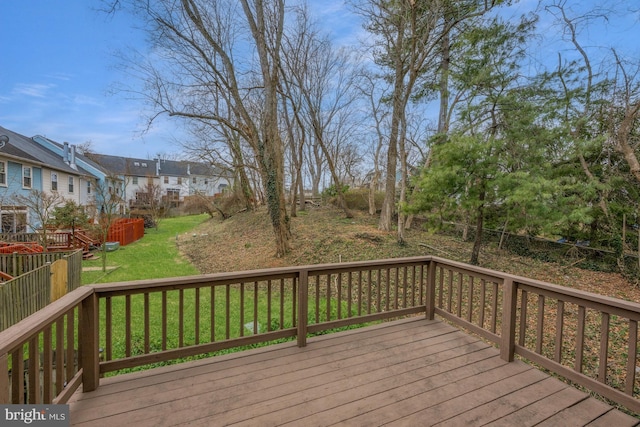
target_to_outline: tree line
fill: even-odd
[[[625,226],[638,227],[640,168],[638,159],[640,60],[627,56],[622,46],[594,46],[585,35],[615,21],[629,24],[629,37],[636,28],[638,10],[624,2],[586,11],[579,1],[541,0],[534,10],[521,12],[516,0],[351,0],[347,6],[348,16],[362,28],[363,39],[351,45],[338,44],[305,2],[278,0],[156,0],[104,0],[109,12],[135,14],[148,36],[149,52],[130,51],[120,56],[132,78],[122,89],[149,102],[149,125],[162,114],[175,118],[188,129],[192,138],[182,143],[186,155],[234,170],[236,191],[249,209],[259,202],[266,204],[274,231],[276,254],[282,257],[291,247],[290,217],[305,207],[305,195],[331,187],[345,216],[352,215],[343,197],[345,187],[358,184],[370,186],[370,214],[379,214],[379,229],[396,232],[400,244],[414,214],[425,214],[433,228],[454,221],[475,227],[472,263],[478,263],[483,227],[499,228],[510,232],[588,240],[623,253],[626,245]],[[385,191],[381,208],[372,203],[377,189]],[[551,37],[561,42],[558,48],[536,44]]]

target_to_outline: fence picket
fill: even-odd
[[[64,258],[67,262],[66,272],[62,271],[61,276],[67,275],[65,294],[81,286],[82,251],[78,250],[72,253],[62,252],[31,254],[0,254],[0,266],[6,267],[11,266],[11,271],[4,271],[15,278],[0,284],[0,332],[48,305],[52,301],[51,294],[52,282],[51,263]]]

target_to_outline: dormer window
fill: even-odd
[[[147,167],[147,163],[145,162],[144,162],[141,164],[143,165],[141,166],[146,168]]]
[[[136,161],[134,161],[134,166],[140,166],[140,163]]]

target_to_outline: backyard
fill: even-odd
[[[102,268],[101,252],[95,252],[95,259],[84,261],[83,266],[82,280],[83,284],[89,284],[173,277],[199,274],[198,270],[177,251],[176,241],[182,239],[196,227],[207,219],[207,215],[195,215],[164,219],[158,228],[146,229],[144,237],[135,243],[122,247],[115,251],[107,253],[107,271],[103,273]]]
[[[344,218],[340,212],[330,207],[323,207],[301,212],[297,217],[291,218],[294,248],[286,257],[278,258],[274,257],[273,235],[266,215],[262,211],[239,214],[227,220],[210,219],[205,215],[187,216],[163,219],[158,229],[148,229],[142,240],[107,254],[107,272],[101,272],[101,259],[83,261],[82,284],[103,283],[249,270],[263,268],[381,259],[425,255],[434,255],[462,262],[468,261],[472,243],[441,234],[430,233],[417,226],[406,232],[406,245],[397,245],[394,233],[378,232],[376,218],[357,212],[354,218]],[[620,274],[586,270],[573,266],[570,258],[564,263],[550,263],[520,256],[499,249],[492,243],[482,248],[480,266],[545,281],[560,285],[631,301],[640,301],[640,288]]]
[[[425,255],[435,255],[454,260],[467,262],[472,244],[449,236],[429,233],[417,227],[407,232],[407,245],[398,245],[393,234],[378,232],[375,219],[363,214],[347,219],[331,208],[326,207],[304,212],[292,220],[294,247],[290,254],[283,258],[274,257],[271,231],[264,215],[250,213],[240,214],[226,221],[212,220],[203,215],[165,219],[158,230],[149,230],[142,240],[108,254],[107,263],[112,269],[106,274],[101,271],[85,271],[82,278],[85,284],[161,278],[188,275],[240,271],[264,268],[381,259]],[[145,299],[143,295],[133,295],[128,299],[114,298],[109,309],[112,328],[108,360],[160,350],[162,345],[170,348],[179,348],[201,342],[218,341],[264,331],[271,321],[274,330],[292,327],[291,316],[294,306],[289,293],[274,286],[272,301],[283,300],[282,304],[270,310],[263,295],[254,294],[251,283],[217,288],[213,299],[208,288],[167,291],[166,298],[156,294]],[[487,244],[482,253],[482,266],[578,289],[632,301],[640,301],[640,290],[619,274],[583,270],[571,265],[571,259],[565,264],[547,263],[515,255]],[[166,310],[166,333],[162,332],[163,325],[150,323],[148,336],[144,332],[145,313],[160,313]],[[254,312],[259,313],[258,325],[246,324],[243,315]],[[555,325],[554,313],[551,309],[545,324]],[[101,308],[101,325],[105,320],[106,308],[103,301]],[[85,262],[85,267],[98,266],[101,260]],[[618,324],[612,323],[613,333],[618,334]],[[196,325],[182,320],[198,318]],[[106,347],[103,331],[101,335],[101,346]],[[129,331],[125,330],[124,324],[133,325]],[[265,318],[268,311],[272,311],[269,320]],[[324,295],[317,295],[319,299],[324,302]],[[554,351],[551,345],[544,352]],[[125,322],[128,311],[131,320]],[[552,335],[552,328],[545,332]]]

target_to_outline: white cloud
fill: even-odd
[[[56,86],[52,84],[33,84],[17,83],[13,89],[12,93],[15,95],[21,95],[42,98],[46,97],[49,90]]]
[[[44,76],[55,80],[65,81],[69,81],[74,77],[70,74],[66,73],[53,73],[55,74],[50,74]]]
[[[73,103],[77,105],[78,105],[87,106],[85,105],[96,106],[101,107],[104,103],[94,97],[80,94],[77,94],[73,96]]]

